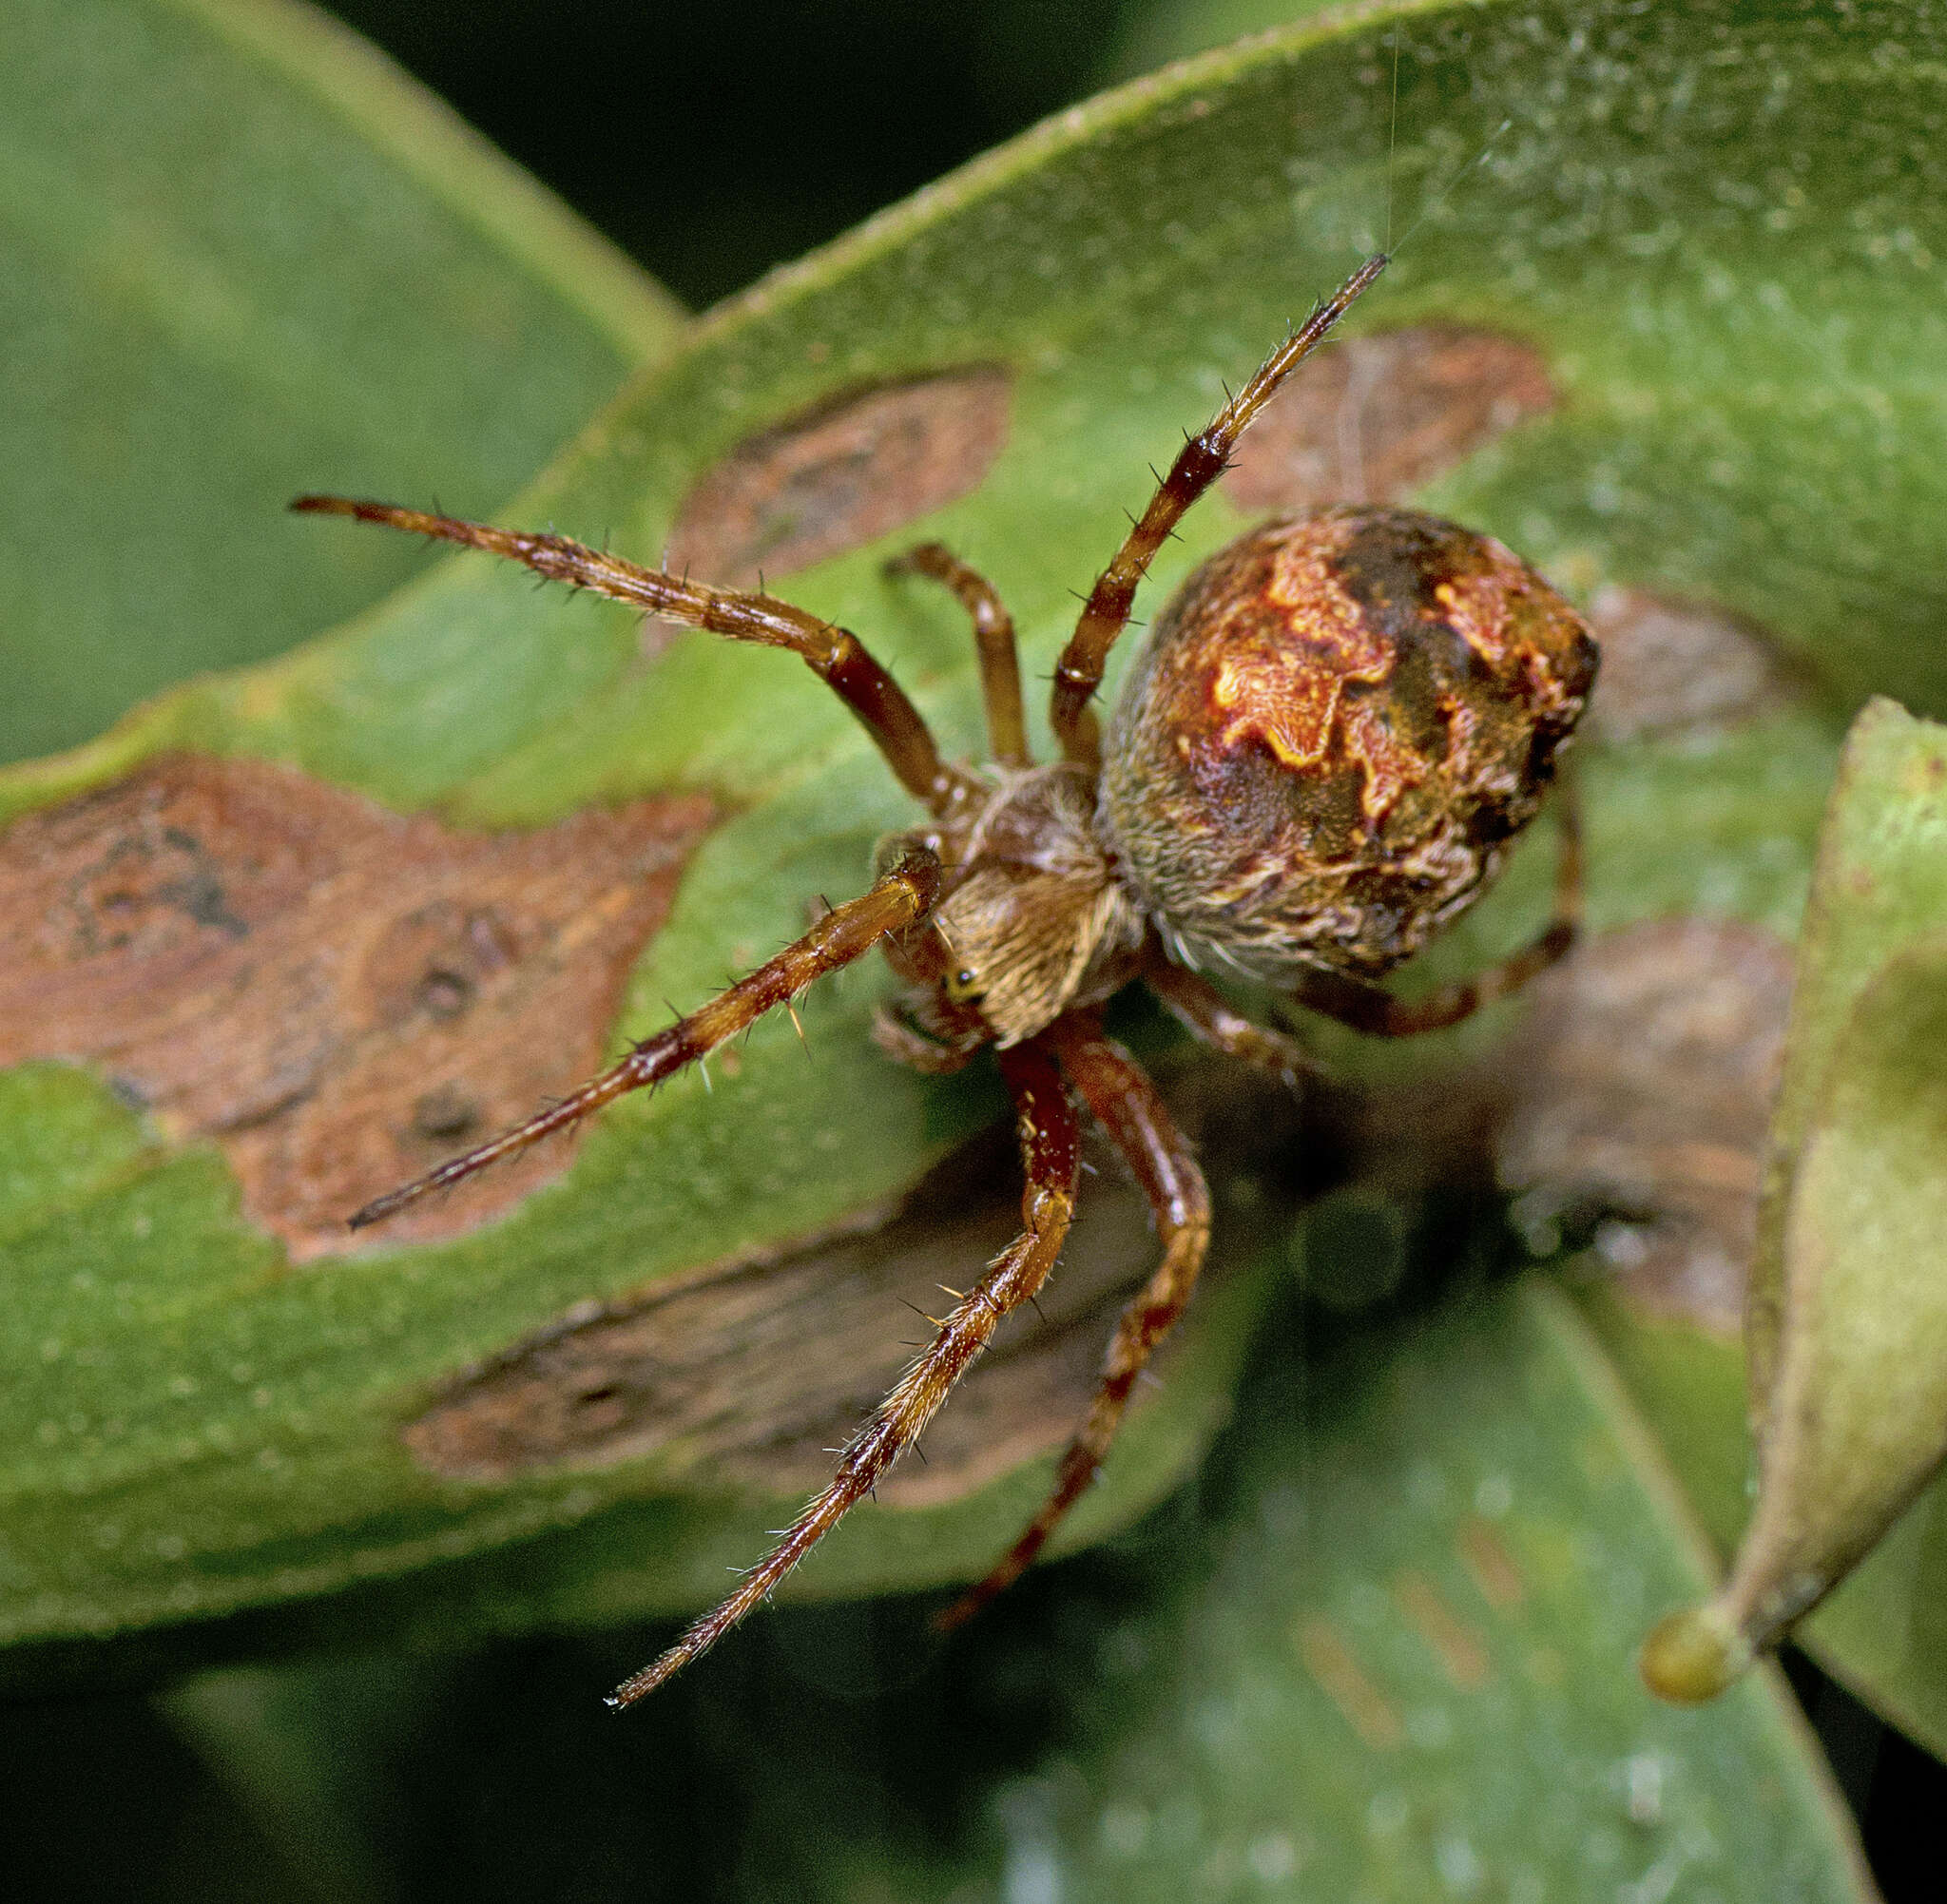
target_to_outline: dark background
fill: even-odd
[[[583,0],[571,9],[530,0],[343,0],[333,10],[379,45],[698,310],[1114,77],[1121,40],[1153,9],[1140,0],[987,0],[977,7],[910,0]],[[786,1895],[728,1852],[764,1758],[806,1764],[884,1751],[890,1790],[923,1807],[924,1769],[899,1765],[900,1741],[856,1736],[898,1721],[900,1691],[866,1704],[801,1686],[790,1740],[777,1737],[778,1709],[718,1675],[707,1711],[679,1681],[657,1730],[616,1728],[590,1756],[580,1706],[539,1698],[518,1736],[504,1731],[510,1688],[602,1684],[614,1650],[543,1636],[439,1663],[348,1663],[342,1678],[347,1740],[387,1789],[347,1795],[401,1895],[475,1899]],[[104,1695],[0,1712],[0,1825],[11,1895],[38,1899],[316,1898],[324,1894],[287,1856],[296,1837],[245,1812],[140,1693]],[[1947,1802],[1947,1773],[1796,1655],[1786,1665],[1857,1812],[1889,1904],[1944,1894],[1925,1825]],[[895,1604],[883,1609],[785,1609],[756,1625],[770,1636],[750,1644],[774,1658],[923,1647],[917,1611]],[[642,1816],[643,1780],[657,1785],[670,1836],[618,1848],[600,1820]],[[544,1806],[562,1830],[545,1846],[495,1829],[497,1791],[520,1792],[519,1819]],[[361,1703],[425,1723],[379,1753],[360,1728]],[[1011,1596],[1010,1622],[1037,1617],[1032,1581]]]
[[[700,310],[1099,86],[1124,20],[1148,10],[1136,0],[986,0],[980,5],[924,4],[924,0],[581,0],[570,8],[519,0],[422,0],[414,6],[356,0],[331,10],[379,45],[632,255],[682,300]]]

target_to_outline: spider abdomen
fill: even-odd
[[[1598,650],[1584,622],[1550,586],[1498,542],[1415,510],[1349,505],[1261,526],[1204,563],[1164,609],[1119,702],[1105,753],[1096,824],[1140,904],[1188,963],[1238,967],[1273,981],[1302,965],[1373,976],[1399,962],[1478,894],[1541,801],[1594,678]]]

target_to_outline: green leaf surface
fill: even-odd
[[[1330,25],[1197,65],[1070,112],[704,319],[501,517],[565,528],[653,559],[688,485],[742,438],[860,383],[993,364],[1012,378],[1007,441],[983,483],[924,522],[1002,587],[1039,676],[1157,460],[1381,230],[1388,184],[1419,228],[1352,329],[1445,317],[1526,337],[1544,354],[1563,402],[1436,483],[1427,501],[1498,533],[1579,592],[1617,580],[1710,598],[1759,617],[1803,658],[1837,707],[1866,684],[1947,703],[1947,651],[1937,641],[1947,535],[1940,421],[1942,161],[1915,73],[1936,29],[1894,9],[1850,18],[1723,4],[1627,15],[1498,6],[1405,13],[1396,148],[1386,25]],[[776,1503],[694,1495],[655,1463],[461,1486],[416,1471],[395,1437],[439,1379],[588,1302],[813,1230],[893,1197],[995,1107],[980,1080],[931,1084],[886,1066],[863,1036],[878,977],[860,973],[811,1001],[812,1067],[783,1027],[761,1027],[736,1080],[689,1081],[612,1112],[562,1182],[471,1238],[289,1269],[241,1217],[219,1152],[171,1149],[91,1079],[44,1067],[13,1076],[22,1192],[8,1233],[10,1364],[28,1372],[0,1403],[10,1546],[0,1582],[8,1631],[43,1643],[327,1593],[406,1625],[414,1592],[473,1625],[693,1604],[776,1523]],[[790,937],[810,896],[857,890],[876,835],[906,812],[841,708],[788,662],[689,637],[646,663],[626,616],[532,593],[484,561],[449,561],[287,661],[187,686],[94,744],[0,777],[0,813],[48,805],[172,746],[271,758],[384,800],[476,824],[538,825],[584,805],[676,788],[709,791],[725,812],[630,984],[621,1024],[637,1030],[719,984],[738,951]],[[1591,911],[1598,922],[1715,911],[1789,929],[1801,904],[1838,722],[1816,708],[1708,742],[1649,743],[1590,761]],[[971,644],[952,606],[879,577],[892,538],[792,577],[790,595],[867,633],[958,753],[978,744]],[[212,561],[173,540],[170,573],[184,601],[242,571],[330,611],[369,599],[410,552],[358,528],[293,522],[243,536],[254,488]],[[1126,1446],[1092,1513],[1104,1529],[1180,1473],[1221,1408],[1255,1297],[1249,1278],[1190,1323],[1191,1368]],[[973,1567],[1039,1486],[1031,1470],[959,1506],[861,1519],[806,1590],[856,1591]],[[276,488],[361,487],[484,507],[499,486],[358,457],[314,434]],[[1524,935],[1544,901],[1548,842],[1533,840],[1493,902],[1432,963],[1464,965]],[[1158,564],[1151,600],[1241,522],[1217,497]],[[67,612],[33,603],[36,641],[61,647]]]
[[[1869,1070],[1899,1055],[1856,1018],[1863,1009],[1872,1023],[1886,1023],[1886,1007],[1870,1005],[1865,994],[1877,985],[1890,985],[1919,1016],[1913,1030],[1916,1054],[1926,1054],[1925,981],[1912,962],[1925,966],[1947,913],[1947,729],[1913,718],[1889,701],[1876,700],[1863,710],[1851,731],[1834,789],[1802,939],[1784,1069],[1773,1128],[1770,1182],[1763,1213],[1750,1332],[1754,1396],[1762,1412],[1781,1351],[1789,1180],[1827,1116],[1833,1092],[1854,1088],[1843,1073],[1857,1067]],[[1890,1080],[1886,1109],[1925,1119],[1926,1101]],[[1862,1042],[1849,1060],[1841,1048],[1855,1036]],[[1913,1240],[1907,1238],[1891,1255],[1909,1257]],[[1923,1277],[1924,1263],[1915,1262],[1908,1273]],[[1923,1194],[1924,1175],[1911,1188]]]
[[[413,1866],[389,1862],[398,1792],[370,1773],[401,1737],[426,1742],[414,1797],[429,1817],[458,1805],[472,1823],[439,1843],[442,1878],[469,1894],[501,1895],[507,1865],[526,1871],[535,1798],[558,1837],[606,1846],[627,1816],[630,1864],[615,1891],[831,1899],[1170,1899],[1186,1895],[1589,1900],[1658,1896],[1757,1904],[1870,1899],[1850,1831],[1775,1674],[1705,1712],[1658,1707],[1629,1665],[1646,1611],[1705,1577],[1643,1430],[1572,1307],[1534,1279],[1313,1338],[1297,1303],[1279,1306],[1277,1346],[1247,1380],[1241,1417],[1188,1503],[1081,1562],[1047,1570],[943,1651],[924,1634],[922,1606],[782,1610],[615,1728],[577,1717],[577,1682],[606,1678],[617,1640],[450,1659],[346,1658],[211,1674],[169,1699],[168,1710],[280,1840],[317,1844],[332,1895],[417,1895]],[[492,1719],[513,1675],[530,1749],[510,1760]]]
[[[333,549],[281,516],[283,503],[320,475],[490,509],[514,490],[634,368],[671,343],[682,313],[646,278],[364,44],[288,0],[7,0],[0,17],[0,332],[9,339],[0,384],[9,452],[0,470],[1,761],[79,741],[173,679],[277,653],[390,592],[413,567],[409,548]]]
[[[1938,1757],[1947,1758],[1947,1633],[1941,1618],[1947,1567],[1947,1487],[1936,1480],[1902,1515],[1881,1541],[1797,1630],[1793,1640],[1876,1710]],[[1743,1345],[1666,1316],[1645,1315],[1596,1287],[1583,1293],[1592,1324],[1667,1457],[1706,1532],[1725,1562],[1734,1553],[1750,1514],[1755,1452],[1746,1422],[1747,1387]]]
[[[1233,1495],[1207,1532],[1205,1565],[1153,1610],[1099,1639],[1097,1657],[1158,1663],[1127,1703],[1074,1696],[1062,1760],[997,1794],[993,1811],[1012,1860],[1051,1856],[1074,1896],[1172,1896],[1224,1870],[1240,1885],[1285,1871],[1322,1895],[1411,1899],[1450,1893],[1561,1898],[1610,1896],[1626,1884],[1675,1895],[1770,1898],[1867,1895],[1829,1797],[1806,1772],[1780,1689],[1767,1686],[1713,1730],[1663,1726],[1623,1671],[1631,1621],[1667,1583],[1696,1575],[1633,1415],[1568,1303],[1541,1283],[1439,1313],[1395,1341],[1382,1367],[1359,1340],[1310,1370],[1240,1464]]]
[[[1947,1644],[1933,1610],[1946,1604],[1947,1491],[1935,1485],[1797,1636],[1824,1666],[1937,1755],[1947,1758]],[[1754,1449],[1745,1423],[1747,1395],[1744,1356],[1739,1345],[1666,1314],[1641,1312],[1590,1286],[1583,1298],[1722,1553],[1731,1554],[1747,1516]],[[1137,16],[1104,69],[1119,78],[1316,10],[1286,0],[1166,0]],[[1597,824],[1610,827],[1599,856],[1607,866],[1627,856],[1636,881],[1667,882],[1686,869],[1698,869],[1706,882],[1726,878],[1730,858],[1698,851],[1694,839],[1672,840],[1667,854],[1652,828],[1678,814],[1694,818],[1689,801],[1663,811],[1640,807],[1629,825],[1606,783],[1597,801]],[[1843,983],[1802,992],[1781,1138],[1799,1142],[1827,1052],[1852,994]],[[1783,737],[1765,739],[1773,759],[1752,770],[1771,777],[1798,823],[1752,845],[1736,875],[1747,885],[1765,865],[1789,871],[1767,924],[1789,935],[1802,894],[1803,807],[1776,779],[1788,761],[1806,762]],[[1876,882],[1878,897],[1910,919],[1937,919],[1937,858]],[[1927,59],[1928,46],[1905,32],[1880,34],[1892,16],[1880,12],[1861,41],[1888,74]],[[1828,952],[1821,955],[1825,971],[1850,969],[1854,987],[1872,964],[1861,948],[1835,963]],[[1843,931],[1868,937],[1884,927],[1868,907],[1849,913]],[[1923,269],[1938,270],[1938,230],[1926,240],[1916,226],[1901,242],[1921,244]],[[1797,783],[1801,792],[1824,784],[1826,745],[1807,739],[1819,766]],[[1857,552],[1845,538],[1824,539],[1814,539],[1841,568]],[[1774,313],[1790,301],[1789,285],[1782,279],[1760,287]],[[1766,914],[1740,894],[1728,909],[1754,921]],[[1723,817],[1732,835],[1749,823],[1733,799]],[[1782,87],[1800,85],[1787,52],[1778,70]],[[1692,795],[1709,801],[1714,777],[1705,774]],[[1674,909],[1718,911],[1722,891],[1701,905]],[[1734,194],[1740,187],[1720,173],[1715,188]],[[1783,222],[1789,207],[1774,203],[1770,216]],[[1775,1329],[1775,1318],[1760,1317],[1761,1335]]]
[[[1299,24],[1320,14],[1338,10],[1329,0],[1154,0],[1154,4],[1128,10],[1121,31],[1100,67],[1103,84],[1128,80],[1172,61],[1217,49],[1243,37]]]
[[[1791,1283],[1757,1511],[1748,1538],[1756,1556],[1767,1492],[1780,1496],[1778,1549],[1763,1566],[1765,1575],[1808,1574],[1822,1582],[1845,1575],[1947,1458],[1947,935],[1937,931],[1887,962],[1860,998],[1832,1059],[1827,1096],[1796,1169],[1785,1245]],[[1924,1738],[1947,1745],[1947,1623],[1941,1619],[1939,1552],[1925,1537],[1941,1507],[1937,1490],[1917,1509],[1918,1540],[1936,1548],[1924,1572],[1909,1555],[1886,1557],[1904,1591],[1903,1617],[1881,1630],[1904,1642],[1875,1676],[1897,1711],[1928,1714]]]
[[[1751,1292],[1748,1343],[1758,1452],[1757,1498],[1726,1586],[1707,1609],[1669,1625],[1659,1644],[1696,1643],[1706,1684],[1713,1634],[1742,1649],[1772,1644],[1860,1562],[1947,1455],[1947,733],[1877,699],[1861,712],[1848,740],[1824,826],[1800,956]],[[1889,1560],[1873,1600],[1904,1600],[1906,1617],[1880,1625],[1873,1683],[1925,1737],[1939,1740],[1941,1651],[1923,1608],[1937,1599],[1909,1550]],[[1929,1525],[1937,1502],[1918,1510]]]

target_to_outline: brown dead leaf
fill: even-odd
[[[1541,356],[1532,346],[1494,334],[1448,324],[1430,324],[1348,339],[1317,356],[1267,404],[1221,483],[1234,503],[1250,512],[1295,511],[1336,502],[1390,502],[1400,498],[1528,417],[1551,410],[1557,399]]]
[[[1729,1337],[1740,1331],[1755,1231],[1762,1158],[1780,1068],[1792,980],[1792,951],[1769,933],[1740,923],[1696,919],[1654,922],[1598,936],[1536,985],[1519,1063],[1509,1069],[1521,1080],[1497,1138],[1501,1181],[1523,1194],[1515,1212],[1532,1231],[1576,1208],[1609,1215],[1596,1228],[1596,1244],[1630,1300]]]
[[[18,821],[0,837],[0,1066],[50,1057],[96,1067],[174,1141],[215,1138],[241,1182],[245,1211],[302,1260],[350,1246],[343,1221],[364,1202],[530,1110],[598,1067],[632,961],[665,918],[683,866],[712,822],[707,800],[681,796],[584,813],[537,833],[456,833],[431,817],[401,817],[352,794],[258,761],[179,756],[153,760],[129,779]],[[388,1225],[388,1241],[452,1237],[501,1213],[569,1162],[572,1137],[513,1162]]]

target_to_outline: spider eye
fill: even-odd
[[[967,1002],[977,996],[980,990],[977,974],[971,969],[960,967],[948,975],[942,986],[948,997],[955,1002]]]

